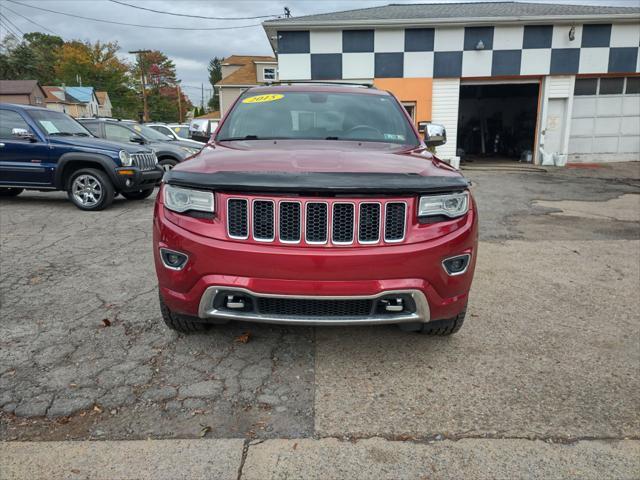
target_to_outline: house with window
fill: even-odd
[[[109,97],[108,92],[102,91],[97,91],[96,94],[99,103],[98,108],[98,116],[103,117],[112,117],[112,105]]]
[[[45,104],[47,108],[65,113],[76,118],[100,116],[100,103],[96,92],[93,87],[78,87],[56,86],[44,86],[43,88],[46,94],[45,99]],[[108,105],[109,109],[112,108],[107,96]]]
[[[43,89],[36,80],[0,80],[0,102],[39,106],[44,106],[44,100],[46,95]]]
[[[438,155],[456,165],[462,160],[496,159],[562,165],[568,162],[597,162],[637,160],[640,156],[640,8],[637,2],[628,2],[627,6],[578,5],[505,1],[487,2],[400,4],[264,21],[263,26],[278,61],[278,73],[280,81],[363,82],[393,92],[404,106],[417,125],[432,122],[446,126],[448,142],[437,149]]]
[[[277,61],[275,57],[265,56],[245,56],[233,55],[224,59],[222,65],[222,78],[216,85],[219,93],[220,103],[220,113],[222,116],[238,97],[243,92],[248,88],[273,82],[278,81],[277,65]]]

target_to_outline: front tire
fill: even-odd
[[[149,188],[151,189],[139,190],[140,191],[121,192],[122,196],[128,200],[142,200],[147,198],[153,193],[154,189],[155,188]]]
[[[69,179],[67,191],[68,197],[75,206],[84,211],[97,211],[102,210],[110,205],[113,201],[115,194],[114,188],[110,180],[104,172],[100,170],[90,168],[86,168],[74,172]]]
[[[161,314],[166,325],[173,330],[182,333],[191,333],[200,332],[206,330],[208,326],[204,323],[192,320],[190,317],[172,312],[165,303],[160,295],[159,297]]]
[[[16,188],[10,187],[12,188],[0,188],[0,197],[13,197],[17,196],[25,190],[21,188]]]
[[[454,317],[449,319],[437,320],[425,323],[415,323],[399,324],[400,329],[407,332],[411,332],[434,336],[448,336],[456,333],[462,328],[466,313],[466,308],[461,313]]]

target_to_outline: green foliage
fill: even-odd
[[[215,84],[219,82],[222,78],[222,64],[223,58],[215,57],[210,60],[208,67],[209,77],[209,81],[212,86],[213,90],[213,94],[211,98],[208,103],[209,108],[216,111],[220,110],[219,101],[219,96]]]
[[[22,41],[11,35],[5,37],[0,46],[0,78],[16,80],[37,79],[44,85],[53,83],[56,79],[54,69],[54,64],[61,47],[64,43],[61,37],[35,32],[25,34]]]

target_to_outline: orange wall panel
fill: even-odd
[[[432,90],[433,82],[432,78],[376,78],[373,83],[377,88],[390,91],[401,101],[412,102],[416,102],[416,122],[425,121],[431,121],[432,113]]]

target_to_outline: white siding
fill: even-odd
[[[557,76],[545,76],[543,82],[543,98],[539,124],[542,128],[538,135],[538,148],[536,148],[536,163],[552,162],[558,165],[564,165],[567,161],[571,113],[573,106],[573,94],[575,75],[559,75]],[[553,119],[549,118],[549,99],[565,99],[563,113],[559,115],[557,111],[553,113]],[[560,138],[559,142],[553,141],[545,145],[545,133],[551,127],[555,136],[559,132]]]
[[[459,167],[459,158],[456,154],[456,146],[460,89],[460,78],[452,78],[450,79],[433,79],[432,123],[442,124],[446,129],[448,142],[444,145],[436,147],[437,155],[440,159],[449,161],[454,166]]]

